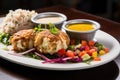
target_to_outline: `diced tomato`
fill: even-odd
[[[85,51],[89,51],[90,49],[89,45],[88,47],[87,45],[85,48]]]
[[[92,56],[92,54],[89,50],[87,53],[88,54],[91,56]]]
[[[90,49],[88,52],[89,55],[92,56],[92,52],[93,53],[97,50],[93,49]]]
[[[59,50],[58,51],[57,53],[59,53],[57,54],[61,56],[66,54],[66,50],[63,48]]]
[[[86,51],[83,51],[79,53],[78,56],[81,57],[85,54],[86,54]]]
[[[95,48],[95,51],[98,51],[98,48],[97,47],[93,47],[94,50]]]
[[[73,45],[77,42],[73,39],[71,39],[70,42],[71,45]]]
[[[92,40],[90,40],[88,44],[90,45],[88,46],[94,46],[95,42]]]
[[[95,49],[90,49],[91,54],[92,53],[96,51]]]
[[[75,52],[74,52],[70,50],[69,49],[66,53],[66,56],[70,57],[74,57],[75,56]]]
[[[105,47],[104,50],[107,54],[109,51],[109,49]]]
[[[93,61],[101,61],[101,58],[97,57],[93,59],[95,60]]]
[[[83,40],[81,42],[82,47],[83,46],[87,46],[87,41]]]

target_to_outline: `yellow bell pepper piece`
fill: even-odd
[[[99,53],[100,55],[104,55],[105,53],[105,51],[104,50],[100,50]]]
[[[93,58],[95,58],[99,55],[98,54],[97,52],[93,52],[92,55]]]

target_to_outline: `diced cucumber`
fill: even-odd
[[[81,57],[83,61],[89,60],[91,57],[87,54],[85,54]]]

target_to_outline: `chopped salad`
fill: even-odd
[[[109,51],[109,49],[102,44],[98,42],[92,41],[94,40],[88,41],[83,40],[81,41],[71,40],[70,44],[68,48],[69,49],[64,50],[66,49],[62,49],[58,50],[58,52],[57,53],[53,55],[47,54],[43,54],[35,49],[36,48],[33,48],[29,50],[19,54],[17,53],[19,55],[24,55],[28,57],[30,57],[36,59],[45,60],[41,63],[73,63],[84,62],[88,64],[90,64],[91,61],[101,61],[100,55],[101,56],[107,54]]]
[[[98,42],[96,42],[92,40],[88,41],[84,40],[78,41],[80,40],[71,39],[70,42],[70,46],[69,44],[67,49],[65,49],[63,48],[59,50],[54,54],[50,55],[52,54],[41,54],[43,53],[37,50],[38,49],[33,48],[21,53],[17,53],[15,54],[14,52],[15,55],[24,56],[22,55],[36,59],[40,59],[44,60],[43,63],[68,63],[68,62],[72,63],[83,62],[90,63],[92,61],[101,61],[100,55],[101,56],[108,53],[109,51],[109,49],[102,44]],[[10,35],[9,35],[5,33],[1,33],[0,36],[0,42],[2,42],[4,44],[9,45],[10,43],[9,41]],[[54,25],[50,24],[53,27],[50,27],[51,33],[53,34],[57,34],[58,30],[57,29]],[[43,29],[42,29],[40,25],[37,26],[39,27],[35,27],[34,29],[37,33],[38,32],[42,30],[45,30]]]

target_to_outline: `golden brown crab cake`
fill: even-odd
[[[26,29],[28,30],[23,30],[16,32],[18,33],[12,34],[14,35],[10,37],[10,41],[12,45],[14,51],[22,51],[33,48],[34,47],[33,43],[34,45],[34,41],[35,33],[33,29]]]
[[[70,40],[67,34],[61,31],[58,31],[58,34],[55,35],[53,34],[48,30],[43,30],[45,31],[38,32],[35,37],[34,47],[41,52],[47,54],[51,54],[51,55],[55,53],[59,50],[63,48],[66,49],[67,49],[69,44]]]

